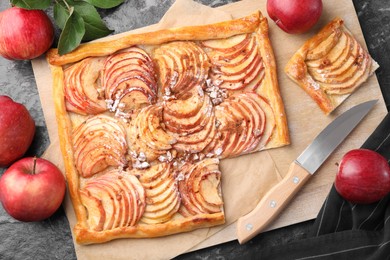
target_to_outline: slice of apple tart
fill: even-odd
[[[285,71],[289,77],[305,90],[318,105],[325,114],[329,114],[336,108],[375,72],[379,65],[373,60],[369,54],[346,28],[343,20],[339,18],[335,18],[313,37],[305,42],[303,46],[296,52],[285,67]]]
[[[111,41],[84,44],[71,53],[59,57],[56,49],[52,49],[48,54],[54,80],[54,96],[60,141],[70,193],[77,219],[74,230],[76,241],[83,244],[104,242],[119,238],[158,237],[221,224],[225,222],[221,182],[223,175],[219,168],[220,160],[254,152],[283,146],[289,143],[287,122],[277,82],[275,61],[269,40],[267,19],[257,12],[247,17],[209,25],[178,28],[140,34],[130,34]]]

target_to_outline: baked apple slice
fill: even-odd
[[[236,35],[226,39],[218,39],[202,41],[201,46],[207,48],[205,49],[210,49],[206,52],[210,51],[214,51],[226,54],[231,54],[238,55],[238,53],[248,45],[249,41],[253,40],[250,36],[250,34],[239,34],[241,35]],[[223,56],[219,56],[219,58],[217,54],[215,55],[210,55],[215,58],[213,58],[213,62],[219,61],[223,61]]]
[[[205,95],[202,89],[195,89],[191,91],[190,90],[188,95],[184,96],[180,99],[175,99],[167,100],[163,102],[163,118],[166,119],[173,118],[177,118],[181,119],[195,116],[204,105],[208,105],[205,102]]]
[[[208,47],[207,52],[212,64],[210,71],[210,78],[213,85],[222,89],[233,90],[240,90],[247,88],[250,90],[255,90],[260,84],[264,76],[264,65],[258,47],[258,41],[255,35],[249,34],[230,37],[231,38],[225,39],[208,41],[202,42],[203,45]]]
[[[276,116],[269,102],[266,98],[255,92],[246,92],[247,100],[252,104],[255,111],[259,111],[258,114],[257,118],[261,118],[263,116],[260,111],[264,111],[265,120],[260,124],[265,124],[260,126],[253,129],[253,135],[260,140],[256,145],[249,146],[251,150],[245,150],[246,152],[253,151],[258,151],[263,150],[272,137],[276,126]]]
[[[172,132],[185,135],[200,131],[206,125],[213,110],[213,106],[211,100],[209,96],[205,95],[202,89],[196,90],[191,91],[191,98],[184,100],[171,100],[164,102],[163,107],[164,107],[163,114],[163,120],[165,124],[166,129]],[[181,106],[176,105],[176,107],[170,105],[171,101],[181,105]],[[184,111],[188,111],[188,113],[184,114]],[[171,109],[164,109],[168,107]],[[175,107],[177,110],[174,111]]]
[[[218,123],[217,129],[218,133],[210,145],[206,148],[207,152],[213,152],[221,158],[232,157],[263,149],[270,139],[275,127],[275,116],[272,109],[267,100],[255,92],[245,92],[241,93],[237,93],[231,96],[218,106],[215,110],[216,119]]]
[[[88,222],[90,225],[90,229],[99,230],[109,230],[129,226],[134,226],[140,219],[144,212],[146,201],[144,189],[136,177],[129,172],[125,172],[117,169],[113,169],[98,177],[88,180],[80,191],[81,200],[88,213]],[[93,215],[94,212],[100,212],[100,216],[104,216],[96,220],[96,216]]]
[[[209,143],[213,140],[216,133],[216,130],[214,122],[215,117],[214,112],[209,114],[208,120],[206,125],[204,125],[202,129],[196,132],[186,135],[176,136],[177,143],[173,146],[178,152],[187,153],[197,153],[202,152]]]
[[[203,149],[202,153],[215,155],[219,158],[223,158],[221,155],[228,145],[231,139],[231,135],[236,135],[235,130],[236,126],[234,124],[234,120],[232,116],[226,113],[223,106],[216,106],[215,109],[215,126],[216,132],[213,138],[209,144]]]
[[[331,74],[336,75],[340,75],[344,71],[350,67],[352,63],[354,63],[355,59],[359,54],[360,49],[358,44],[353,39],[347,40],[351,37],[344,33],[340,37],[339,41],[329,53],[325,53],[321,58],[312,60],[307,60],[308,71],[312,74],[314,78],[319,79],[323,76],[322,82],[326,82],[327,78],[332,77]],[[339,52],[338,58],[333,60],[332,61],[331,56],[335,56],[333,52]],[[343,44],[343,46],[339,45]]]
[[[122,52],[116,53],[108,57],[105,62],[102,74],[102,84],[104,87],[108,106],[111,111],[127,112],[156,102],[157,94],[157,87],[155,71],[153,62],[147,53],[139,47],[134,46]]]
[[[87,58],[72,65],[64,70],[64,83],[65,103],[67,110],[73,112],[84,115],[91,115],[101,113],[107,110],[105,100],[104,88],[100,83],[100,73],[103,67],[105,58]]]
[[[120,74],[121,69],[130,66],[134,65],[138,65],[137,69],[138,68],[144,71],[153,72],[154,68],[154,65],[152,61],[149,56],[149,54],[142,49],[134,46],[110,56],[108,61],[106,62],[104,70],[104,79],[109,83],[114,81]]]
[[[229,136],[229,140],[223,141],[227,143],[226,144],[223,150],[219,145],[217,149],[222,149],[220,152],[220,158],[233,157],[238,155],[235,152],[236,149],[240,144],[246,137],[248,125],[248,121],[246,120],[245,115],[241,113],[242,111],[233,106],[233,100],[234,99],[230,98],[225,100],[222,104],[220,104],[221,109],[218,111],[223,112],[218,115],[223,117],[216,120],[218,120],[225,123],[220,126],[220,131],[226,132],[230,132],[230,134],[224,136]],[[225,119],[221,118],[225,117]]]
[[[144,187],[144,188],[148,189],[152,189],[162,183],[164,179],[168,178],[168,177],[170,173],[169,171],[171,166],[169,163],[158,163],[149,168],[145,169],[141,171],[136,171],[135,173]]]
[[[146,193],[144,188],[136,176],[135,176],[133,171],[128,171],[127,170],[126,175],[127,178],[120,178],[120,181],[127,187],[133,203],[130,212],[130,218],[128,224],[128,226],[133,226],[137,224],[139,222],[143,215],[145,211],[146,203]]]
[[[351,92],[364,81],[369,76],[372,60],[366,51],[354,40],[350,46],[351,50],[350,55],[346,58],[344,60],[338,68],[331,69],[334,67],[331,65],[329,66],[328,73],[326,74],[322,72],[318,73],[313,73],[313,78],[319,82],[325,91],[329,94],[347,94]]]
[[[88,214],[87,223],[90,229],[96,231],[101,231],[103,230],[106,217],[106,213],[99,195],[97,196],[87,190],[84,189],[79,191],[81,202],[86,208],[88,212]]]
[[[109,186],[112,186],[115,191],[115,195],[119,202],[121,209],[115,224],[114,227],[119,227],[128,226],[130,221],[131,216],[133,213],[132,203],[133,197],[129,193],[124,191],[128,190],[127,186],[121,181],[117,180],[118,176],[115,174],[103,174],[99,180],[102,184]]]
[[[170,220],[178,210],[180,205],[180,196],[178,192],[176,177],[171,164],[169,163],[161,163],[152,166],[148,169],[144,170],[137,170],[137,174],[141,183],[145,189],[146,197],[146,208],[141,221],[148,224],[152,224],[163,223]]]
[[[229,109],[233,115],[236,115],[236,121],[241,123],[238,136],[238,140],[232,148],[231,153],[232,156],[236,156],[244,153],[244,152],[251,152],[253,148],[257,145],[260,140],[259,136],[263,133],[265,122],[265,115],[264,111],[260,110],[255,110],[245,94],[241,95],[231,97],[232,105]],[[255,137],[255,132],[257,134]]]
[[[93,185],[102,186],[110,192],[112,196],[115,196],[114,204],[115,208],[115,214],[113,214],[114,220],[110,228],[110,229],[124,226],[129,214],[129,203],[128,194],[123,191],[127,189],[124,189],[120,182],[117,182],[115,177],[110,174],[105,174],[100,177],[95,179],[91,179],[87,185]]]
[[[176,139],[169,134],[163,127],[162,120],[162,114],[163,106],[150,106],[145,108],[144,108],[137,118],[138,118],[138,126],[148,143],[151,148],[158,150],[168,150],[172,148],[172,144],[176,143]]]
[[[162,93],[167,96],[173,95],[177,98],[179,98],[188,91],[197,86],[203,86],[208,74],[209,66],[208,57],[200,46],[193,42],[175,41],[163,45],[155,49],[152,54],[158,66],[158,74],[160,79],[160,83],[162,87]]]
[[[166,154],[168,150],[173,149],[173,144],[177,142],[177,140],[165,130],[162,119],[162,106],[158,105],[152,105],[142,108],[135,118],[131,121],[129,129],[129,137],[131,144],[131,149],[135,154],[144,153],[147,161],[152,161],[156,159],[159,155]]]
[[[251,37],[250,41],[245,45],[243,45],[239,52],[234,49],[233,48],[233,52],[224,51],[223,54],[216,52],[207,54],[212,57],[213,65],[212,70],[216,73],[220,73],[222,72],[228,74],[226,75],[233,74],[238,72],[242,72],[243,69],[247,68],[250,62],[253,61],[256,56],[257,52],[256,51],[257,47],[255,37]],[[241,70],[233,70],[237,67],[241,67]]]
[[[102,230],[109,230],[114,228],[121,214],[122,209],[119,202],[116,197],[117,197],[116,192],[114,189],[114,185],[107,183],[102,182],[100,179],[92,179],[84,188],[96,196],[99,195],[106,213],[106,220]]]
[[[80,174],[85,178],[90,177],[99,172],[104,170],[109,166],[125,166],[127,162],[125,156],[127,152],[126,132],[122,124],[117,120],[106,115],[101,114],[89,118],[73,130],[74,158],[76,167]]]
[[[179,180],[179,189],[182,200],[182,207],[179,209],[181,214],[187,217],[192,215],[217,213],[222,211],[222,207],[223,205],[221,192],[220,181],[221,172],[219,170],[219,160],[215,158],[207,158],[193,164],[186,164],[181,169],[181,173],[185,176]]]
[[[342,30],[336,29],[338,30],[335,30],[324,39],[322,41],[314,42],[313,41],[312,46],[309,51],[308,49],[307,55],[307,59],[309,60],[318,59],[329,53],[329,51],[333,49],[336,44],[338,43],[340,38],[342,34]]]
[[[209,96],[205,94],[200,86],[197,87],[188,92],[190,97],[184,100],[169,100],[164,102],[163,119],[165,127],[170,135],[175,137],[176,143],[172,146],[181,153],[197,153],[202,151],[211,141],[215,134],[213,105]],[[171,103],[175,103],[172,106]]]
[[[318,69],[319,72],[323,73],[327,72],[330,68],[339,68],[344,61],[346,60],[353,48],[352,38],[347,34],[341,34],[339,40],[329,52],[325,55],[319,58],[310,60],[308,59],[306,63],[308,67]]]
[[[319,83],[326,93],[331,94],[346,94],[351,92],[354,90],[354,86],[360,85],[368,76],[371,65],[371,59],[367,52],[363,49],[359,43],[346,32],[339,31],[332,34],[328,37],[337,39],[335,46],[327,51],[322,51],[320,56],[319,54],[315,55],[315,59],[307,58],[311,63],[308,64],[308,71],[315,81]],[[345,50],[345,55],[338,55],[338,58],[333,61],[328,57],[334,55],[333,52],[343,52],[339,50]],[[328,66],[316,67],[310,67],[310,65],[320,63],[325,64]]]

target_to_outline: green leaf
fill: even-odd
[[[10,3],[15,6],[26,9],[37,9],[44,10],[48,8],[50,6],[51,0],[11,0]]]
[[[112,32],[112,30],[108,29],[101,18],[99,14],[94,6],[86,2],[74,2],[73,6],[75,11],[83,18],[85,26],[85,34],[82,41],[88,41],[100,38],[106,36]]]
[[[66,21],[64,28],[60,36],[58,46],[58,51],[60,55],[62,55],[72,51],[80,44],[83,37],[85,33],[85,26],[83,18],[75,11],[73,6],[70,11],[70,15]]]
[[[54,10],[53,11],[54,15],[54,19],[57,26],[61,29],[63,29],[67,20],[68,19],[70,15],[68,10],[61,4],[57,2],[54,6]]]
[[[125,1],[123,0],[86,0],[84,1],[88,2],[94,6],[100,8],[107,9],[115,7],[123,3]]]

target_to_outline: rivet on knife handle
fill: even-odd
[[[291,199],[300,188],[309,178],[312,175],[309,173],[296,162],[293,162],[290,166],[288,173],[279,183],[267,192],[253,211],[237,220],[237,235],[239,243],[242,244],[246,242],[262,231],[263,229],[279,215],[279,213]]]

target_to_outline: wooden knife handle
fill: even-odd
[[[240,217],[237,222],[237,237],[240,244],[245,243],[262,231],[270,223],[275,219],[288,203],[291,199],[309,178],[312,175],[296,162],[293,162],[290,166],[287,175],[276,185],[267,192],[258,204],[253,211],[244,216]]]

